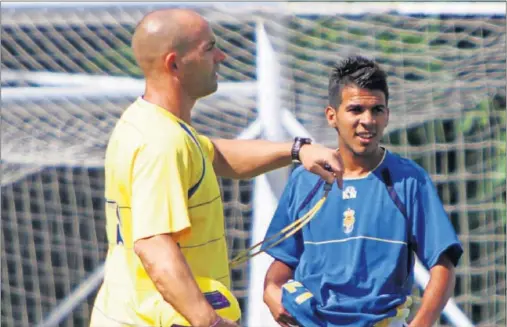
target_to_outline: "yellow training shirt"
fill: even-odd
[[[193,128],[164,109],[139,98],[123,113],[112,134],[107,149],[105,163],[105,186],[107,233],[109,244],[104,282],[96,299],[90,326],[122,326],[128,324],[147,326],[159,326],[161,311],[172,310],[157,291],[133,249],[136,240],[159,234],[170,233],[174,234],[194,275],[213,278],[230,288],[228,258],[224,227],[223,207],[218,184],[212,165],[214,153],[213,143],[206,137],[198,134]]]

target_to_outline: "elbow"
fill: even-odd
[[[246,179],[252,177],[251,175],[255,175],[244,165],[233,166],[227,162],[222,162],[221,164],[215,165],[214,166],[215,172],[220,176],[226,178],[238,180],[241,179]]]
[[[277,288],[280,292],[281,294],[281,287],[276,286],[272,281],[265,279],[263,293],[263,301],[265,304],[269,306],[270,302],[271,304],[272,293],[276,293]]]
[[[166,297],[167,293],[167,289],[166,284],[164,281],[171,278],[174,274],[169,263],[169,260],[160,260],[150,251],[144,246],[135,244],[134,247],[134,251],[139,258],[147,274],[152,282],[156,288],[162,295],[165,301],[170,301],[172,300]]]
[[[240,171],[232,171],[232,170],[226,175],[228,176],[224,176],[224,177],[236,180],[246,179],[249,178],[247,173],[244,173]]]
[[[162,276],[169,276],[171,272],[170,271],[170,265],[168,264],[169,260],[161,260],[158,256],[158,252],[153,250],[148,240],[139,240],[134,243],[134,252],[139,258],[146,272],[155,285],[158,285]]]
[[[267,305],[269,304],[269,300],[267,291],[265,290],[267,289],[264,289],[263,294],[263,303]]]
[[[150,255],[151,251],[149,251],[150,243],[149,239],[141,239],[134,242],[134,252],[139,258],[143,264],[144,265],[149,264],[151,260],[150,259]]]
[[[230,178],[237,180],[246,180],[251,179],[258,176],[258,174],[255,174],[251,172],[237,172]]]
[[[254,174],[248,171],[243,171],[239,169],[233,169],[232,167],[228,167],[228,169],[215,169],[215,173],[219,176],[225,178],[227,178],[236,180],[249,179],[257,176]]]
[[[142,245],[143,240],[139,240],[134,243],[134,252],[142,261],[142,258],[144,254],[144,250],[143,243]]]
[[[152,258],[151,254],[150,256],[150,251],[147,249],[149,245],[148,244],[145,240],[139,240],[134,243],[134,253],[137,255],[141,262],[148,275],[153,279],[153,275],[154,269],[160,267],[158,266],[153,264],[153,263],[156,259]]]

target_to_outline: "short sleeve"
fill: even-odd
[[[207,137],[203,135],[198,135],[198,137],[197,137],[203,151],[208,157],[211,162],[213,162],[214,158],[214,146],[211,140]]]
[[[413,205],[414,215],[413,220],[412,231],[416,252],[419,258],[428,269],[432,268],[438,261],[438,260],[444,252],[455,266],[457,264],[463,252],[461,244],[458,239],[455,231],[443,207],[435,187],[428,175],[425,172],[421,180],[418,182],[416,194]]]
[[[188,211],[188,192],[190,176],[188,148],[184,147],[170,146],[161,149],[147,145],[138,152],[135,160],[132,177],[132,217],[133,237],[134,241],[159,234],[170,233],[180,233],[191,226]]]
[[[294,195],[296,190],[295,183],[293,175],[287,184],[278,203],[278,205],[267,231],[265,238],[266,240],[276,234],[293,222],[295,221],[295,213],[294,206],[295,199]],[[299,263],[300,257],[303,251],[303,241],[301,231],[299,231],[274,247],[267,249],[269,245],[278,240],[278,237],[272,241],[264,244],[262,247],[269,255],[295,269]]]

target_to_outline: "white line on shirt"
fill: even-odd
[[[354,237],[351,237],[343,239],[335,240],[321,241],[319,242],[305,241],[304,244],[315,245],[320,245],[334,243],[340,243],[358,239],[365,239],[389,243],[402,244],[406,245],[408,243],[401,241],[391,240],[373,237],[365,236],[358,236]]]

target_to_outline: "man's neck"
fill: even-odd
[[[382,160],[384,156],[385,149],[380,147],[370,154],[369,155],[359,156],[355,155],[351,150],[344,147],[340,149],[340,154],[342,158],[344,165],[344,171],[345,169],[344,177],[353,177],[351,178],[361,177],[367,174],[373,170],[379,165]]]
[[[196,101],[191,99],[180,91],[173,88],[161,91],[155,87],[151,87],[147,84],[143,98],[143,99],[164,109],[168,111],[172,114],[185,122],[191,126],[191,111]]]

